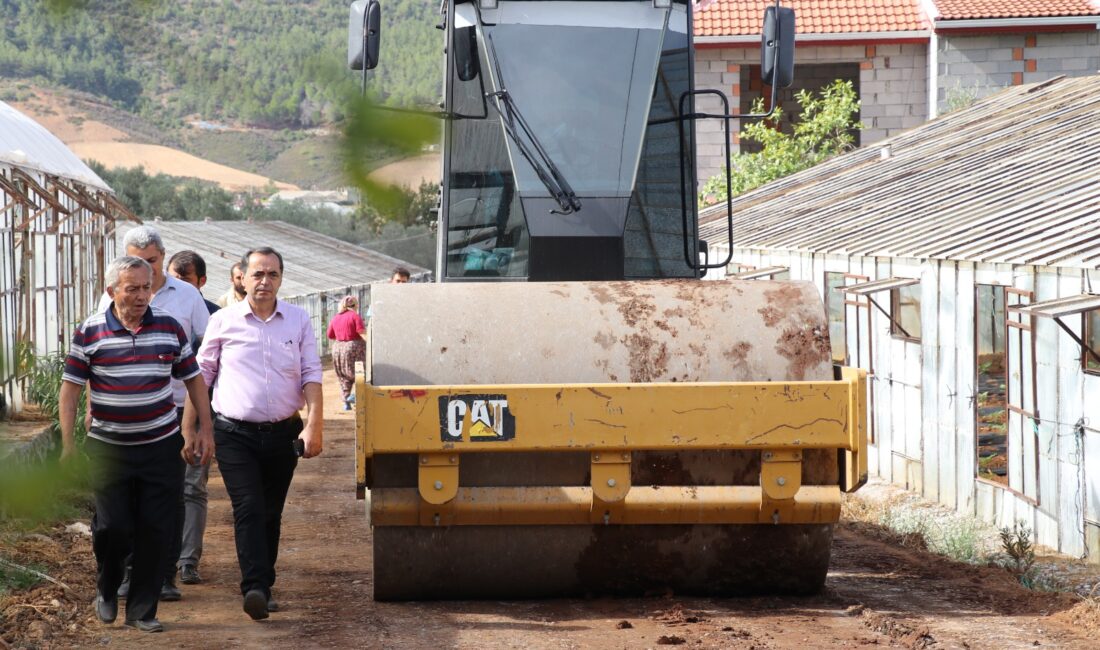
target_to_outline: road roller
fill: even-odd
[[[445,0],[441,7],[445,52],[442,177],[435,282],[373,286],[368,353],[356,383],[356,480],[373,532],[373,589],[376,600],[501,599],[674,593],[688,595],[811,594],[823,587],[842,496],[866,481],[866,384],[862,370],[832,366],[825,311],[815,287],[809,282],[702,280],[708,269],[723,266],[697,238],[695,129],[700,120],[760,117],[698,113],[693,78],[691,5],[681,0],[611,1]],[[764,11],[761,70],[773,88],[791,83],[794,13],[775,4]],[[349,65],[367,70],[378,63],[380,6],[372,0],[356,0],[349,23]]]

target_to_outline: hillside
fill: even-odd
[[[340,187],[346,184],[339,149],[339,137],[337,129],[277,130],[242,127],[225,130],[214,130],[185,125],[175,129],[160,129],[140,116],[130,113],[88,93],[37,86],[21,81],[0,79],[0,98],[34,119],[57,136],[83,158],[99,161],[109,168],[144,167],[147,172],[212,181],[230,192],[273,185],[287,189],[294,187],[321,189]],[[438,182],[438,169],[424,173],[422,165],[402,163],[395,152],[377,146],[364,153],[370,168],[387,168],[384,179],[416,190],[422,177]]]
[[[345,184],[338,148],[339,124],[347,98],[358,93],[358,76],[345,69],[347,0],[235,0],[106,0],[97,2],[22,0],[0,0],[0,98],[35,117],[80,153],[114,167],[143,164],[149,171],[214,180],[231,189],[269,180],[305,188],[328,188]],[[437,102],[439,89],[437,5],[429,0],[386,0],[384,11],[383,62],[370,78],[371,92],[393,105],[429,105]],[[398,161],[394,152],[380,149],[363,152],[372,169]],[[119,142],[167,147],[203,160],[143,146],[120,146]],[[71,7],[62,14],[49,11],[52,4]],[[255,177],[241,176],[232,170],[241,170]]]
[[[347,7],[346,0],[236,0],[109,0],[85,4],[60,16],[40,0],[0,0],[0,77],[38,80],[50,85],[88,92],[164,128],[176,128],[186,121],[205,120],[263,128],[305,128],[340,120],[344,98],[357,91],[357,77],[345,70]],[[438,4],[425,0],[387,0],[384,9],[382,66],[371,76],[371,89],[389,103],[399,105],[434,104],[439,94],[438,33],[433,29]]]
[[[231,160],[221,161],[203,156],[201,152],[191,151],[173,132],[159,132],[139,117],[113,107],[94,97],[83,93],[56,91],[0,80],[0,98],[41,124],[58,137],[83,159],[100,162],[111,168],[143,167],[150,175],[161,173],[177,177],[187,177],[212,182],[231,192],[262,188],[272,185],[281,189],[294,189],[297,183],[264,173],[260,166],[237,165]]]

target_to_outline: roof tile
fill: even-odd
[[[920,0],[788,0],[782,3],[796,11],[798,33],[816,33],[814,34],[906,31],[926,29],[928,26],[920,8]],[[759,34],[765,7],[773,4],[775,0],[717,0],[701,9],[697,8],[694,18],[694,31],[696,36],[735,36]],[[1087,2],[1087,0],[1057,0],[1061,2]],[[1018,0],[1025,3],[1038,0]]]
[[[1092,0],[935,0],[935,4],[941,15],[937,18],[941,20],[1035,17],[1075,16],[1100,15],[1100,5]]]

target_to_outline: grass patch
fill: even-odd
[[[1071,568],[1078,563],[1045,551],[1041,556],[1035,544],[1032,530],[1023,522],[999,529],[968,515],[964,515],[909,493],[883,486],[889,491],[879,496],[846,495],[842,507],[842,518],[861,533],[893,545],[922,550],[959,562],[979,566],[999,567],[1009,573],[1025,588],[1039,592],[1073,592],[1090,606],[1100,610],[1100,574],[1086,570],[1087,582],[1075,587],[1082,578],[1082,568]]]
[[[15,591],[25,590],[35,586],[40,583],[42,579],[30,571],[18,566],[14,566],[3,561],[0,561],[0,596]],[[45,568],[37,565],[32,565],[25,568],[40,572],[45,572]]]
[[[311,135],[302,131],[282,131],[268,130],[215,132],[211,131],[187,130],[185,137],[185,150],[189,153],[220,164],[269,177],[275,180],[293,184],[305,189],[333,189],[348,186],[341,156],[339,135]],[[402,158],[397,153],[384,147],[371,145],[364,153],[368,171],[378,168]]]
[[[349,185],[342,158],[340,135],[324,136],[313,136],[299,140],[287,148],[274,160],[263,168],[263,173],[272,178],[293,183],[304,189],[332,189]],[[384,146],[373,144],[365,145],[362,155],[365,170],[369,172],[403,158],[400,153]]]
[[[907,495],[898,495],[881,501],[850,496],[845,500],[843,512],[845,518],[879,527],[898,537],[903,545],[925,550],[957,561],[972,564],[985,564],[995,549],[994,540],[995,531],[973,518],[941,509]]]
[[[290,139],[281,137],[278,132],[255,131],[243,132],[232,131],[220,132],[190,129],[185,131],[184,147],[187,152],[202,158],[231,167],[258,174],[264,174],[264,168],[273,161],[293,143]],[[293,182],[288,179],[278,179]]]

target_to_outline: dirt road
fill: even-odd
[[[1084,612],[1071,596],[1027,591],[1002,570],[961,565],[884,540],[872,529],[851,524],[839,526],[826,592],[815,598],[699,599],[673,597],[620,600],[607,599],[512,602],[376,603],[371,600],[371,541],[361,502],[353,499],[353,421],[350,414],[337,410],[338,400],[328,400],[325,455],[300,463],[286,506],[276,596],[283,608],[264,622],[252,622],[241,610],[229,504],[219,475],[211,476],[210,518],[201,570],[206,583],[183,587],[183,601],[161,604],[160,616],[168,631],[152,637],[118,625],[103,627],[94,620],[89,597],[79,605],[79,622],[63,639],[24,647],[108,646],[122,648],[171,647],[322,648],[642,648],[681,644],[693,648],[811,648],[873,645],[892,648],[1097,648],[1100,638],[1095,608]],[[68,577],[84,591],[93,588],[87,575]],[[339,394],[330,373],[326,373],[326,395]],[[84,541],[80,564],[88,571],[90,551]]]

